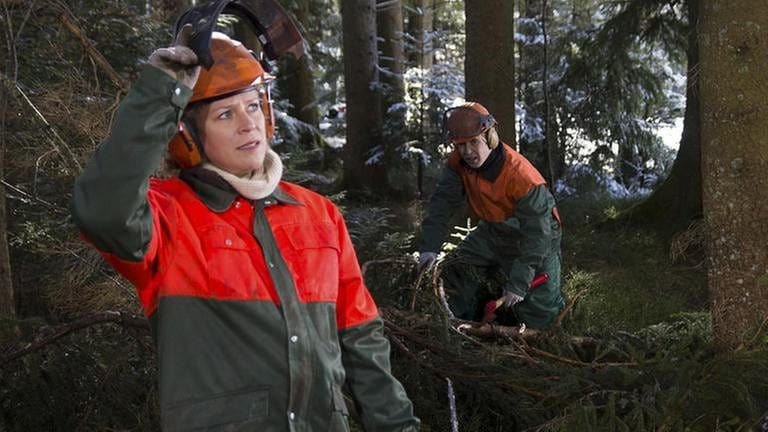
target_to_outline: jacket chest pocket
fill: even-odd
[[[206,268],[210,293],[213,297],[225,299],[241,299],[264,298],[268,297],[264,284],[261,279],[254,264],[254,256],[261,252],[248,244],[233,227],[225,225],[216,225],[200,233],[200,242],[206,261]]]
[[[335,302],[338,294],[339,276],[339,249],[338,234],[334,225],[328,224],[294,224],[280,227],[278,231],[278,242],[284,241],[290,246],[283,254],[293,275],[300,295],[305,302],[316,301],[326,301]]]

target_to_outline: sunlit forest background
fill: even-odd
[[[768,50],[768,2],[753,0],[280,0],[305,37],[307,55],[273,62],[273,93],[278,129],[273,145],[286,165],[285,179],[326,194],[343,209],[368,286],[384,315],[395,375],[403,382],[426,431],[768,431]],[[154,49],[171,44],[174,20],[195,0],[0,0],[0,365],[0,431],[159,431],[154,347],[133,288],[109,268],[79,236],[70,219],[68,206],[75,177],[108,133],[114,112]],[[465,329],[447,315],[439,296],[439,271],[420,276],[415,268],[419,225],[448,151],[441,126],[443,110],[466,100],[480,101],[497,117],[501,139],[527,157],[546,178],[564,218],[563,287],[568,303],[555,330],[521,334],[488,325]],[[218,26],[256,50],[260,47],[245,23],[223,15]],[[455,217],[455,232],[443,247],[448,254],[475,223],[464,209]],[[352,430],[362,430],[351,412]]]

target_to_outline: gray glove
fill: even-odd
[[[191,24],[186,24],[182,28],[172,46],[155,50],[150,56],[148,60],[151,65],[161,70],[190,89],[194,88],[194,86],[200,74],[200,68],[196,54],[188,47],[189,42],[192,36],[193,28]]]
[[[433,252],[420,252],[419,256],[418,267],[417,267],[419,272],[428,271],[433,267],[436,261],[437,257],[437,253]]]
[[[525,299],[521,296],[512,292],[508,291],[506,291],[504,297],[504,301],[503,303],[504,307],[511,307],[520,302],[524,300]]]

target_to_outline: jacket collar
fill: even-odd
[[[501,143],[492,151],[484,163],[479,168],[471,168],[462,158],[461,164],[467,169],[476,173],[484,179],[492,183],[497,179],[501,172],[506,158],[506,152],[504,149],[505,144]]]
[[[207,207],[215,212],[224,212],[231,206],[240,195],[230,184],[215,172],[199,167],[195,167],[180,171],[179,178],[188,184],[196,193]],[[275,201],[281,203],[301,205],[296,199],[284,191],[279,183],[274,192],[262,200],[267,206],[274,203],[269,201]]]

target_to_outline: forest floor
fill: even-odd
[[[669,243],[652,233],[630,226],[600,224],[633,203],[584,199],[561,200],[559,206],[564,219],[563,259],[564,293],[575,303],[559,327],[544,335],[518,338],[496,333],[487,338],[462,332],[448,319],[434,293],[435,283],[426,277],[417,284],[414,253],[418,224],[423,214],[422,202],[404,207],[340,196],[331,197],[342,206],[368,285],[384,316],[387,335],[392,342],[392,372],[404,385],[423,424],[422,432],[586,431],[765,431],[759,425],[768,409],[768,349],[718,355],[712,345],[705,271],[700,247],[690,239],[671,256]],[[58,430],[113,430],[158,431],[156,371],[151,338],[146,328],[112,323],[84,327],[17,360],[0,365],[0,431]],[[108,289],[118,294],[112,305],[97,301],[91,312],[134,309],[136,300],[124,294],[131,289],[125,285],[97,284],[101,298]],[[24,318],[22,343],[52,332],[38,317]],[[353,432],[362,430],[352,421]]]
[[[563,292],[574,304],[560,326],[542,337],[517,339],[504,336],[478,337],[463,334],[442,315],[434,297],[435,286],[425,278],[416,286],[414,243],[423,209],[414,207],[400,210],[374,206],[347,208],[347,218],[362,262],[370,262],[365,280],[384,312],[393,346],[393,370],[406,386],[427,431],[452,431],[452,417],[460,432],[524,431],[755,431],[768,408],[768,349],[721,356],[713,349],[706,276],[702,246],[695,233],[686,233],[670,242],[643,228],[606,222],[631,205],[632,201],[565,199],[558,204],[564,219],[563,258]],[[387,234],[373,234],[370,230],[386,230]]]
[[[566,294],[575,295],[578,288],[584,286],[588,290],[578,300],[573,313],[564,323],[572,333],[615,330],[634,331],[667,320],[675,314],[708,311],[709,304],[702,245],[690,245],[685,256],[673,257],[669,241],[646,229],[625,225],[616,225],[600,228],[601,222],[634,203],[629,201],[613,202],[580,202],[566,201],[559,204],[566,222],[563,241],[564,287]]]

